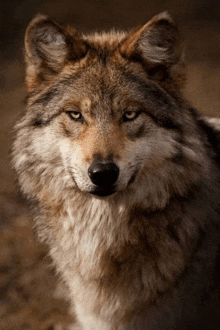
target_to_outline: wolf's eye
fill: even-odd
[[[71,119],[75,121],[81,121],[81,123],[84,119],[82,115],[79,111],[67,111],[67,113],[70,118]]]
[[[123,114],[122,118],[124,122],[129,121],[131,121],[135,119],[140,115],[140,111],[127,111]]]

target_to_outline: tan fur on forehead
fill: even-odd
[[[80,103],[81,104],[81,108],[86,112],[89,112],[91,108],[92,103],[90,98],[86,97],[82,99]]]
[[[76,110],[81,109],[85,112],[89,112],[91,109],[92,102],[90,98],[88,97],[83,97],[82,99],[70,101],[65,105],[65,110],[68,111],[72,111]]]
[[[94,32],[90,34],[82,36],[84,40],[87,40],[101,45],[106,44],[112,45],[110,44],[120,43],[127,35],[127,33],[123,31],[119,31],[112,29],[111,31],[103,32],[105,31],[98,32]]]

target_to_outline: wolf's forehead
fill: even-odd
[[[140,90],[142,86],[151,83],[146,81],[146,75],[144,78],[140,75],[133,74],[121,66],[118,66],[117,63],[100,63],[98,59],[76,72],[71,73],[71,68],[67,71],[64,74],[58,82],[57,85],[60,85],[63,91],[67,92],[72,90],[73,94],[76,94],[84,96],[90,96],[93,98],[97,98],[107,96],[111,98],[114,95],[120,93],[120,95],[132,93],[133,89],[135,91]]]
[[[124,103],[131,103],[128,101],[133,101],[134,104],[137,98],[137,102],[141,102],[144,97],[144,92],[141,98],[140,93],[141,95],[140,87],[141,83],[133,80],[120,72],[106,68],[102,69],[95,67],[97,68],[90,68],[86,70],[75,80],[70,77],[67,81],[68,89],[63,86],[63,91],[65,95],[65,98],[73,101],[78,99],[78,103],[81,109],[88,113],[94,111],[95,108],[97,111],[99,106],[111,109],[124,107]],[[139,90],[139,93],[136,92]]]
[[[65,74],[65,75],[57,84],[60,88],[67,98],[74,98],[83,99],[82,107],[88,108],[92,104],[96,103],[101,100],[113,99],[113,95],[117,94],[121,90],[122,86],[120,83],[122,79],[115,70],[110,69],[106,68],[101,68],[101,65],[99,64],[85,68],[80,72],[76,74],[71,75],[71,70]]]

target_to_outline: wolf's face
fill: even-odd
[[[146,194],[167,195],[174,190],[183,190],[188,180],[194,180],[199,167],[203,162],[202,158],[198,161],[201,145],[194,137],[195,127],[191,114],[185,110],[179,91],[182,62],[181,61],[181,50],[178,34],[175,26],[167,14],[161,14],[145,25],[128,34],[112,32],[79,37],[74,30],[65,29],[44,17],[37,17],[29,26],[26,37],[27,83],[30,94],[27,114],[18,126],[23,128],[23,140],[25,135],[29,143],[21,142],[24,147],[23,154],[17,161],[19,165],[27,160],[27,153],[32,153],[35,167],[39,167],[38,175],[44,176],[46,172],[48,181],[51,177],[68,182],[68,188],[72,188],[101,197],[120,192],[130,191],[139,189],[141,194]]]
[[[142,171],[163,167],[164,162],[174,159],[179,153],[177,138],[180,138],[180,128],[177,123],[171,122],[163,123],[167,128],[155,121],[152,113],[169,111],[173,116],[175,112],[175,105],[171,98],[160,90],[157,86],[148,80],[144,80],[135,75],[129,74],[121,69],[117,69],[117,64],[111,59],[112,63],[104,65],[101,63],[91,64],[72,82],[70,77],[62,93],[62,111],[51,124],[54,131],[54,140],[58,138],[58,143],[65,167],[71,178],[80,190],[100,196],[105,196],[125,189],[138,180]],[[160,109],[161,97],[164,101],[163,110]]]

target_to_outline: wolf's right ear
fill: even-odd
[[[25,41],[26,72],[26,77],[27,87],[29,91],[33,90],[44,81],[50,79],[53,75],[58,73],[69,60],[75,61],[82,57],[86,54],[87,48],[83,41],[78,36],[76,30],[72,29],[70,31],[56,22],[43,15],[37,15],[30,23],[26,30]]]

